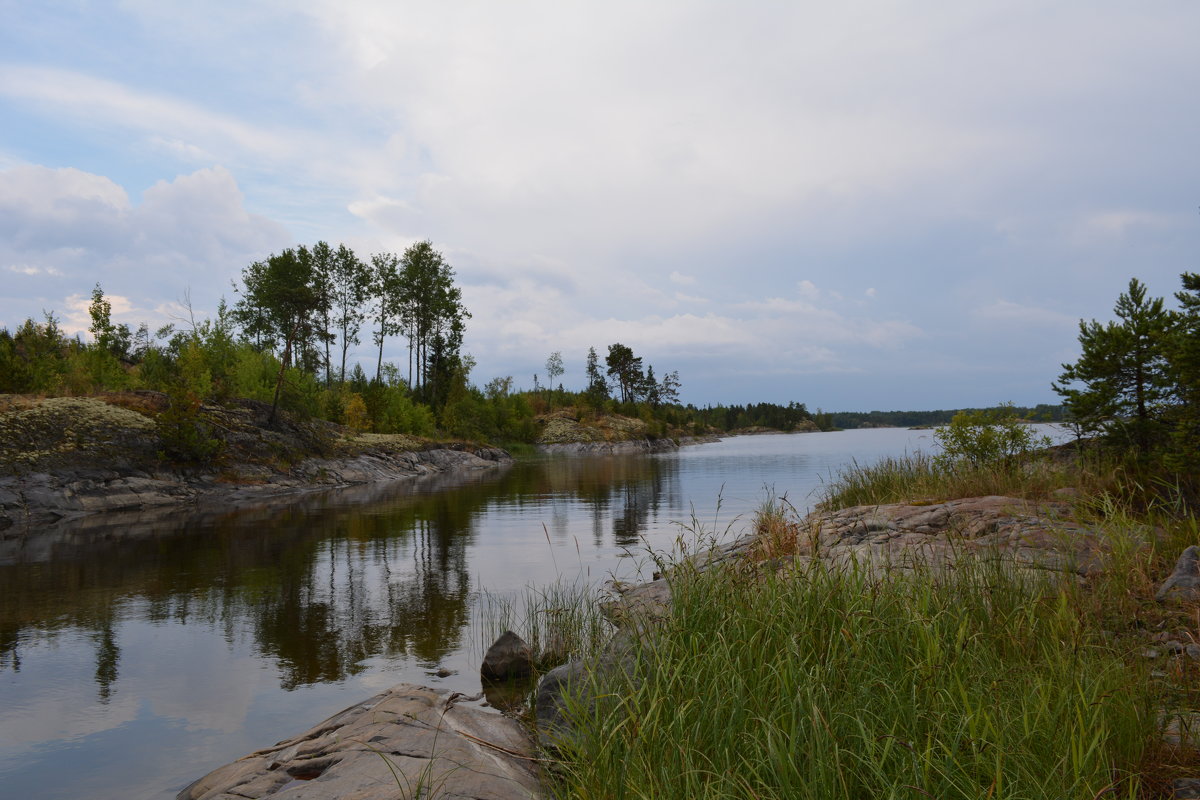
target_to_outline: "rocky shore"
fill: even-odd
[[[618,455],[672,452],[683,446],[720,441],[715,435],[704,437],[681,437],[677,439],[667,438],[651,439],[645,438],[615,441],[589,441],[544,443],[536,446],[539,453],[558,455]]]
[[[519,798],[545,796],[536,763],[574,735],[564,713],[568,696],[585,699],[596,674],[627,668],[633,637],[653,636],[654,619],[670,609],[670,576],[655,575],[654,580],[636,585],[613,585],[615,598],[606,611],[619,630],[604,652],[587,661],[573,659],[542,676],[536,689],[534,739],[523,723],[476,704],[477,699],[404,683],[325,721],[308,732],[219,768],[183,791],[178,800],[227,800],[270,797],[288,791],[287,797],[327,800],[349,797],[372,800],[395,796],[398,787],[439,786],[435,796],[449,798]],[[685,568],[706,569],[735,561],[754,568],[783,569],[793,562],[854,563],[870,569],[906,570],[919,563],[949,569],[964,558],[998,558],[1018,569],[1061,573],[1082,580],[1102,567],[1107,546],[1101,533],[1078,522],[1065,500],[1034,502],[1016,498],[993,496],[923,504],[891,504],[815,512],[781,529],[760,529],[729,543],[699,552],[687,559]],[[1192,548],[1181,557],[1175,573],[1164,584],[1159,599],[1183,596],[1194,602],[1200,595],[1200,549]],[[1186,659],[1200,655],[1173,641],[1157,649]],[[1176,797],[1197,797],[1186,792],[1185,781],[1178,781]]]
[[[460,443],[436,443],[410,437],[358,434],[328,423],[285,418],[274,427],[266,425],[266,407],[248,402],[232,407],[204,407],[204,424],[220,439],[221,456],[202,463],[179,463],[163,458],[155,418],[166,399],[155,393],[130,393],[97,398],[56,398],[29,401],[0,415],[0,531],[22,531],[95,515],[181,508],[229,507],[303,493],[464,470],[492,468],[512,462],[506,451]]]
[[[177,794],[178,800],[241,800],[285,796],[290,800],[377,800],[436,797],[445,800],[516,800],[543,797],[539,766],[526,730],[515,720],[478,705],[478,698],[402,683],[334,715],[303,734],[248,755],[201,778]]]

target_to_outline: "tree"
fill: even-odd
[[[622,403],[636,401],[638,391],[644,379],[642,373],[642,358],[634,356],[632,349],[620,343],[616,343],[609,346],[609,351],[606,362],[608,368],[607,372],[616,382],[620,390]]]
[[[554,386],[558,378],[564,374],[565,370],[561,353],[560,351],[555,351],[547,358],[545,366],[549,381],[549,385],[552,401]]]
[[[671,371],[664,376],[658,387],[658,395],[661,402],[665,404],[675,404],[679,402],[679,392],[681,385],[678,371]]]
[[[128,325],[114,325],[111,320],[111,303],[106,299],[99,283],[96,283],[92,293],[92,302],[88,308],[92,323],[89,330],[93,336],[96,347],[118,359],[128,357],[133,335]]]
[[[598,356],[594,347],[589,347],[586,365],[586,373],[587,385],[585,391],[591,404],[597,407],[609,397],[609,390],[607,382],[599,366]]]
[[[378,253],[371,255],[370,290],[376,301],[376,318],[378,325],[373,337],[379,349],[378,355],[376,381],[382,381],[383,359],[383,348],[386,338],[400,331],[404,299],[404,287],[399,270],[400,258],[393,253]],[[411,384],[411,346],[410,348],[410,386]]]
[[[417,243],[406,249],[401,260],[401,281],[403,288],[399,296],[398,309],[410,346],[410,385],[416,391],[431,398],[439,396],[438,384],[454,373],[465,330],[465,320],[471,316],[461,302],[461,291],[453,282],[454,272],[428,240]]]
[[[1200,273],[1185,273],[1181,275],[1183,290],[1175,294],[1182,310],[1175,315],[1173,329],[1168,341],[1167,350],[1172,380],[1176,388],[1179,404],[1173,416],[1174,425],[1171,434],[1171,446],[1166,460],[1168,465],[1183,473],[1194,475],[1200,474]]]
[[[294,350],[313,350],[312,345],[318,333],[316,318],[320,313],[324,299],[316,283],[312,260],[289,248],[277,255],[273,254],[266,260],[254,263],[244,269],[242,296],[235,307],[234,316],[248,333],[273,348],[283,346],[269,422],[274,423],[286,369],[291,363]]]
[[[652,365],[648,365],[646,373],[640,387],[639,392],[640,396],[644,397],[651,407],[656,409],[660,406],[661,398],[659,391],[659,385],[655,376]]]
[[[1073,364],[1063,364],[1063,372],[1052,388],[1062,397],[1073,420],[1083,432],[1103,433],[1126,440],[1147,453],[1160,430],[1161,416],[1172,394],[1165,344],[1173,321],[1161,298],[1147,299],[1145,286],[1135,278],[1130,281],[1128,291],[1120,295],[1113,310],[1121,322],[1080,322],[1081,358]]]
[[[338,381],[345,383],[347,353],[351,345],[360,344],[359,333],[366,316],[363,308],[370,292],[372,275],[366,264],[359,259],[351,249],[342,244],[329,261],[327,286],[329,301],[333,322],[340,332],[341,358]]]
[[[298,248],[299,257],[311,264],[315,289],[320,299],[318,313],[322,321],[321,338],[324,348],[325,384],[331,384],[331,361],[330,347],[334,338],[333,328],[333,251],[325,241],[319,241],[310,249],[303,246]]]

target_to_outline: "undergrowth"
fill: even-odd
[[[592,704],[574,708],[584,734],[565,760],[558,792],[563,797],[860,798],[982,798],[1136,797],[1139,768],[1156,721],[1142,675],[1128,668],[1116,651],[1080,621],[1068,595],[1051,585],[981,563],[946,574],[893,578],[808,564],[781,572],[763,571],[753,580],[735,565],[702,572],[675,571],[673,613],[638,650],[631,672],[613,674]]]
[[[919,568],[903,575],[794,558],[806,529],[795,509],[780,500],[766,502],[755,519],[756,544],[747,558],[699,570],[688,560],[663,565],[672,589],[672,609],[635,644],[627,669],[603,674],[570,709],[577,729],[555,770],[555,796],[578,798],[940,798],[1166,798],[1176,777],[1200,777],[1200,750],[1163,736],[1174,725],[1200,731],[1200,662],[1154,649],[1200,643],[1200,611],[1195,604],[1159,604],[1153,595],[1182,549],[1200,541],[1200,527],[1177,491],[1144,479],[1128,461],[1037,458],[1003,470],[959,465],[953,474],[918,456],[845,472],[831,487],[824,508],[887,502],[927,502],[985,494],[1071,500],[1073,516],[1097,538],[1104,568],[1087,575],[1017,570],[1005,559],[961,560],[953,570]]]

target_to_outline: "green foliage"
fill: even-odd
[[[610,396],[607,382],[599,366],[599,359],[594,347],[589,347],[585,371],[587,384],[585,391],[587,403],[593,410],[599,410]]]
[[[299,362],[308,374],[317,368],[315,343],[325,332],[315,323],[327,301],[318,284],[311,255],[306,249],[296,250],[288,249],[261,262],[256,262],[243,270],[242,298],[235,308],[234,315],[250,336],[263,346],[275,347],[282,346],[281,366],[278,372],[272,401],[271,420],[273,421],[281,399],[287,368],[292,365],[294,353],[299,354]]]
[[[54,315],[48,312],[43,323],[38,323],[28,318],[12,335],[5,329],[0,329],[0,391],[16,393],[46,393],[55,391],[60,387],[68,370],[68,360],[78,349],[78,344],[63,334]]]
[[[688,409],[689,417],[706,427],[727,432],[745,428],[760,427],[787,432],[791,431],[812,418],[805,404],[792,401],[785,406],[773,403],[764,403],[726,406],[722,405],[710,406],[700,409]]]
[[[212,390],[212,379],[200,341],[194,338],[185,345],[176,364],[176,377],[167,389],[169,405],[156,419],[156,427],[162,445],[161,456],[176,463],[207,463],[218,457],[224,449],[224,442],[215,435],[211,423],[206,420],[201,410],[202,399],[210,395]]]
[[[608,353],[605,361],[607,366],[607,374],[613,379],[620,391],[620,401],[625,402],[633,402],[637,400],[638,392],[645,380],[642,370],[642,358],[635,356],[631,348],[619,343],[609,344]]]
[[[673,606],[651,636],[633,638],[628,670],[612,669],[594,690],[594,701],[569,708],[578,736],[563,753],[557,797],[763,798],[828,800],[876,797],[954,799],[1137,797],[1139,762],[1157,734],[1145,676],[1081,621],[1071,603],[1071,588],[1020,576],[997,565],[966,562],[953,571],[877,571],[827,568],[819,563],[747,575],[740,565],[719,566],[699,574],[683,565],[669,572]]]
[[[202,416],[200,399],[182,389],[169,394],[169,406],[156,417],[156,429],[162,445],[161,457],[172,462],[206,464],[218,458],[224,449],[224,443],[214,436],[210,425]]]
[[[1169,417],[1172,427],[1169,450],[1166,457],[1167,465],[1179,473],[1194,476],[1200,475],[1200,273],[1185,273],[1181,276],[1183,289],[1175,295],[1182,309],[1174,318],[1173,330],[1167,344],[1167,352],[1173,382],[1176,388],[1178,404]]]
[[[433,436],[436,432],[435,418],[429,407],[414,400],[404,383],[398,381],[390,384],[377,381],[366,382],[365,376],[360,380],[353,381],[353,385],[360,388],[366,407],[371,429],[377,433],[393,433],[420,436]]]
[[[132,340],[132,333],[127,325],[115,325],[111,319],[111,304],[105,297],[98,282],[92,291],[92,302],[89,307],[89,312],[92,322],[90,329],[96,348],[112,355],[114,359],[123,359],[128,357]]]
[[[1052,443],[1048,436],[1036,437],[1028,426],[1020,421],[1011,402],[992,409],[957,413],[948,425],[937,429],[933,434],[941,447],[941,452],[936,459],[938,466],[951,467],[963,460],[973,466],[982,466],[997,461],[1008,467],[1014,465],[1017,459],[1036,448],[1047,447]]]
[[[1077,363],[1063,365],[1063,371],[1053,389],[1063,397],[1072,420],[1084,434],[1101,433],[1147,453],[1164,432],[1161,421],[1172,392],[1167,356],[1172,317],[1165,309],[1161,298],[1147,299],[1145,285],[1135,278],[1130,281],[1128,291],[1120,295],[1114,309],[1119,322],[1080,321],[1079,338],[1082,353]]]

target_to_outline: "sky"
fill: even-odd
[[[1058,402],[1049,385],[1077,354],[1079,319],[1107,319],[1132,276],[1167,298],[1180,288],[1179,273],[1200,270],[1200,5],[1191,0],[1133,3],[1102,0],[935,2],[706,2],[702,0],[412,3],[393,0],[242,0],[234,2],[0,0],[0,327],[53,311],[69,332],[86,331],[90,290],[99,282],[119,322],[157,326],[188,316],[210,316],[247,265],[299,243],[346,243],[364,258],[429,239],[453,267],[471,317],[464,347],[477,361],[475,383],[506,375],[528,388],[552,351],[563,353],[566,388],[582,387],[587,350],[623,342],[661,374],[677,369],[685,403],[799,402],[826,410],[923,409]],[[383,356],[405,362],[405,341],[394,339]],[[352,353],[373,364],[374,347],[365,339]]]

